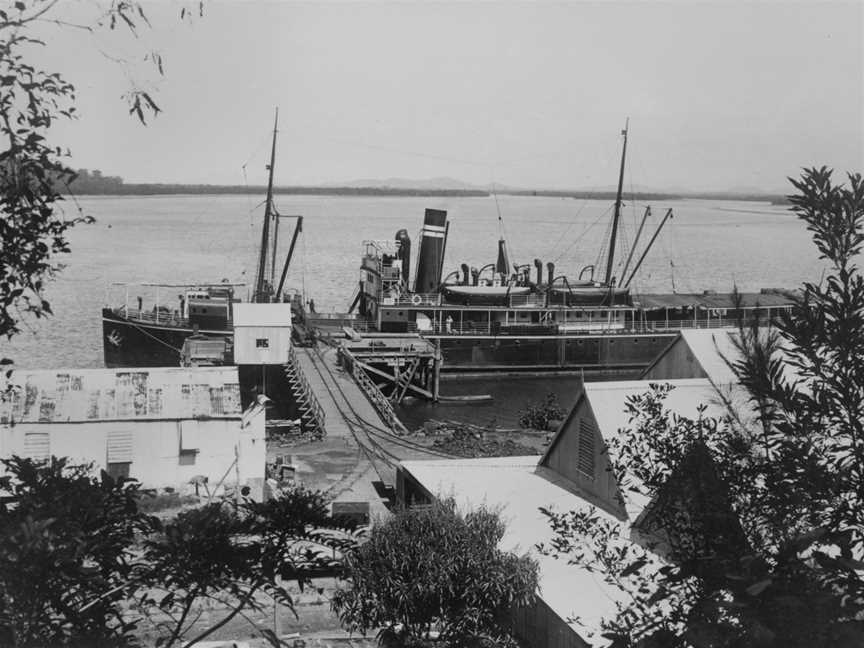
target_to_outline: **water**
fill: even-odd
[[[69,235],[72,252],[59,259],[66,266],[45,292],[56,314],[47,320],[27,323],[25,331],[0,349],[0,355],[12,357],[20,368],[103,367],[100,310],[104,304],[121,305],[126,297],[124,288],[107,286],[111,282],[174,282],[253,281],[261,214],[260,198],[248,196],[157,196],[153,197],[94,197],[79,199],[82,209],[96,218],[96,224],[74,228]],[[451,222],[444,273],[464,262],[479,267],[496,259],[499,207],[513,262],[530,263],[536,258],[556,262],[556,274],[576,275],[583,266],[595,263],[608,229],[610,202],[558,198],[498,196],[498,209],[493,198],[457,198],[277,196],[276,204],[281,215],[303,214],[304,228],[286,284],[304,289],[319,311],[345,310],[356,286],[363,239],[392,239],[398,228],[407,228],[416,245],[425,207],[448,209]],[[822,268],[804,226],[783,207],[751,202],[685,200],[656,203],[642,242],[653,231],[668,206],[675,212],[645,262],[633,287],[644,292],[700,292],[707,289],[729,291],[735,283],[743,291],[772,287],[795,287],[805,280],[819,279]],[[525,393],[535,396],[565,383],[541,379],[533,383],[504,381],[446,382],[443,393],[496,393],[495,406],[461,405],[440,406],[438,419],[471,407],[477,419],[498,414],[501,425],[513,424]],[[644,206],[628,204],[624,210],[624,242],[631,242]],[[280,235],[287,251],[291,221],[282,220]],[[129,294],[130,305],[140,293],[148,301],[152,296],[137,288]],[[159,297],[176,300],[177,289]],[[431,413],[417,410],[417,419]]]

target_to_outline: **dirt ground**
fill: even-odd
[[[263,610],[237,616],[209,637],[206,641],[223,642],[226,648],[233,642],[244,642],[251,648],[257,648],[271,645],[262,635],[262,630],[271,630],[290,648],[325,648],[331,646],[353,646],[357,648],[372,648],[377,645],[374,634],[369,637],[352,636],[343,630],[330,605],[330,596],[338,584],[335,578],[316,579],[311,589],[293,591],[296,604],[296,616],[288,607],[276,606],[267,598],[258,599]],[[325,491],[331,498],[348,501],[373,501],[373,517],[387,515],[385,502],[378,498],[370,483],[376,478],[374,469],[357,446],[342,438],[325,438],[321,440],[275,440],[268,443],[267,458],[268,464],[282,463],[293,467],[293,479],[313,489]],[[411,442],[464,457],[489,456],[488,451],[515,449],[517,454],[542,454],[551,436],[548,432],[525,430],[488,430],[454,421],[431,421],[407,437]],[[195,628],[203,631],[224,617],[226,610],[203,606]],[[142,627],[139,635],[144,645],[153,645],[160,634],[155,628]]]
[[[366,638],[358,635],[352,636],[341,629],[339,621],[330,606],[330,597],[336,586],[335,578],[322,578],[314,581],[312,586],[301,592],[296,587],[291,591],[296,603],[296,615],[286,606],[275,606],[269,598],[263,597],[258,599],[263,609],[237,616],[207,638],[206,642],[226,642],[226,648],[233,642],[245,642],[252,648],[272,645],[263,637],[262,630],[271,630],[291,648],[324,648],[328,646],[353,646],[357,648],[371,648],[378,645],[373,634]],[[206,606],[196,611],[201,616],[185,638],[190,639],[200,632],[220,621],[228,612],[227,608]],[[142,627],[139,636],[143,645],[154,645],[160,634],[155,628]]]

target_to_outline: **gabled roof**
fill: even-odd
[[[643,377],[662,361],[666,354],[675,353],[680,350],[679,345],[685,345],[712,384],[718,389],[724,390],[738,385],[738,378],[728,364],[727,360],[734,362],[740,359],[741,355],[735,345],[739,335],[737,329],[685,329],[680,331],[679,337],[662,352],[643,372]],[[796,377],[796,370],[787,363],[784,367],[784,376],[790,381]],[[790,342],[781,337],[779,340],[780,354],[791,348]]]
[[[608,444],[632,424],[627,410],[627,403],[630,398],[644,394],[650,390],[651,381],[616,381],[607,382],[584,383],[579,397],[547,448],[539,464],[547,466],[547,461],[564,435],[577,433],[573,423],[575,414],[581,405],[586,404],[592,413],[604,443]],[[722,398],[710,381],[704,378],[657,381],[657,384],[669,384],[673,387],[664,400],[664,408],[677,415],[695,419],[699,416],[698,407],[703,404],[708,406],[703,416],[721,418],[728,412]],[[635,520],[648,503],[647,499],[632,493],[622,493],[624,500],[624,509],[630,521]]]
[[[0,424],[19,423],[62,423],[117,420],[240,418],[242,414],[237,367],[199,367],[194,368],[84,369],[56,370],[15,370],[9,382],[12,391],[0,399]]]
[[[563,621],[577,613],[582,624],[571,624],[572,629],[582,636],[600,631],[600,620],[615,614],[615,602],[620,593],[606,585],[600,576],[568,564],[566,560],[542,556],[536,551],[536,544],[550,542],[554,535],[548,520],[540,511],[540,506],[560,512],[587,508],[591,505],[572,490],[567,482],[551,471],[537,464],[537,456],[451,460],[405,461],[400,464],[434,497],[454,497],[458,507],[463,512],[482,505],[499,512],[507,529],[498,547],[521,554],[529,553],[538,561],[540,569],[540,597]],[[616,524],[624,524],[598,509],[598,515]]]
[[[584,639],[600,642],[600,620],[614,617],[623,593],[605,583],[602,576],[561,559],[542,556],[531,550],[539,543],[549,543],[554,535],[548,520],[540,511],[540,506],[558,512],[590,510],[592,503],[580,487],[543,464],[559,439],[571,430],[568,426],[581,402],[588,401],[603,438],[606,442],[630,424],[625,408],[628,397],[646,393],[650,383],[643,381],[585,383],[582,393],[539,464],[536,457],[512,457],[459,460],[406,461],[401,464],[433,497],[453,497],[463,511],[481,505],[499,509],[507,528],[500,544],[501,549],[532,553],[540,565],[540,597],[562,620],[578,614],[580,624],[571,624],[571,628]],[[674,385],[665,401],[666,408],[679,415],[696,418],[700,403],[708,406],[705,415],[719,417],[726,411],[709,380],[703,379],[664,381]],[[598,507],[593,507],[598,518],[619,527],[621,548],[638,544],[638,532],[634,534],[632,526],[649,504],[648,498],[625,492],[627,519],[623,520]],[[649,568],[657,568],[663,561],[658,555]]]

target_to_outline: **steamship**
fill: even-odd
[[[427,209],[421,233],[415,275],[411,281],[411,242],[406,229],[399,230],[393,240],[365,241],[362,254],[360,280],[349,310],[360,315],[355,328],[386,333],[416,332],[438,343],[444,359],[442,371],[548,371],[561,370],[636,375],[664,351],[682,328],[734,326],[741,317],[768,321],[793,305],[794,293],[780,289],[763,289],[760,293],[632,294],[629,285],[673,210],[668,210],[630,271],[630,267],[651,207],[645,213],[619,280],[612,276],[621,208],[628,130],[625,126],[619,177],[604,277],[595,281],[593,265],[584,268],[577,279],[555,274],[554,264],[510,265],[505,239],[499,239],[497,260],[478,270],[465,264],[443,277],[445,252],[450,229],[446,211]]]
[[[150,283],[113,285],[124,288],[123,304],[105,307],[102,311],[104,360],[106,367],[133,367],[178,366],[190,359],[183,354],[198,353],[202,364],[230,364],[233,360],[233,305],[241,300],[240,291],[246,284],[233,284],[225,280],[215,284]],[[273,203],[273,189],[278,112],[273,132],[265,207],[255,283],[250,296],[252,301],[258,303],[290,300],[283,290],[285,279],[302,226],[303,216],[281,216]],[[276,273],[279,221],[284,218],[296,219],[294,231],[278,283]],[[155,292],[155,304],[146,308],[140,295],[130,305],[130,288],[138,286],[149,292]],[[163,299],[166,295],[180,290],[176,298]]]

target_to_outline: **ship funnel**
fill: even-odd
[[[543,266],[541,260],[534,258],[534,264],[537,270],[537,283],[538,289],[542,283],[543,275]]]
[[[445,250],[448,224],[446,210],[426,209],[423,228],[422,227],[414,291],[418,293],[432,293],[438,291],[441,279]]]
[[[553,281],[555,268],[555,264],[552,262],[547,262],[548,280],[549,285],[550,289]]]
[[[476,267],[472,267],[471,269],[472,281],[472,285],[477,286],[479,283],[479,278],[480,272]]]
[[[510,266],[505,239],[501,238],[498,243],[498,255],[495,267],[495,271],[501,274],[505,280],[510,274]]]
[[[470,285],[470,275],[469,266],[465,263],[461,263],[461,269],[463,273],[463,278],[462,285]]]
[[[402,277],[407,287],[410,275],[411,249],[411,241],[406,229],[401,229],[395,234],[395,239],[399,244],[399,248],[396,257],[402,261]]]

